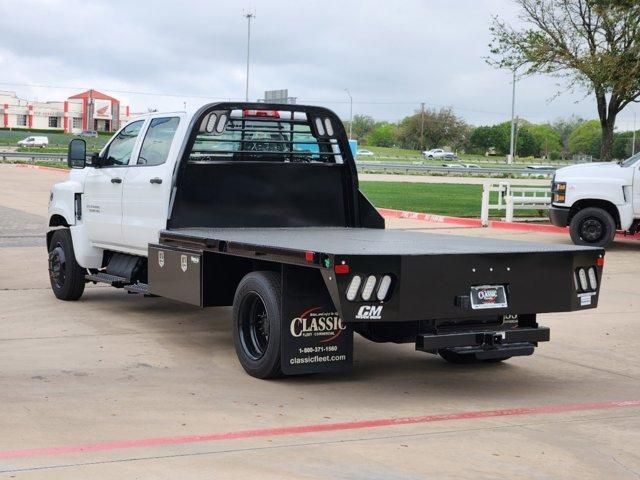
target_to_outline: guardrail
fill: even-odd
[[[50,153],[28,152],[0,152],[0,158],[4,161],[11,158],[24,159],[30,159],[31,161],[40,160],[47,160],[66,161],[68,155],[60,153]]]
[[[356,162],[356,165],[359,170],[376,170],[386,172],[392,172],[403,171],[407,174],[411,172],[424,173],[452,173],[500,175],[500,174],[523,175],[535,175],[552,176],[556,169],[536,169],[508,167],[480,167],[476,168],[456,167],[448,167],[436,165],[420,164],[409,164],[385,162]]]
[[[535,175],[552,176],[556,169],[535,169],[508,167],[480,167],[476,168],[456,167],[447,167],[438,165],[397,163],[387,162],[356,162],[356,166],[360,170],[391,172],[403,171],[407,174],[411,172],[420,173],[456,173],[468,175],[471,174],[498,175],[502,174],[531,176]],[[0,158],[4,161],[11,158],[20,159],[28,159],[32,162],[36,160],[47,160],[66,161],[67,154],[57,153],[23,152],[0,152]]]
[[[481,222],[483,226],[489,226],[489,214],[490,210],[506,210],[505,222],[514,222],[514,210],[548,210],[551,202],[551,192],[549,187],[530,187],[512,186],[507,182],[500,182],[498,183],[484,183],[483,188],[481,210]],[[490,196],[491,192],[497,192],[498,198],[496,204],[490,204]]]

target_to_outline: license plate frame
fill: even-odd
[[[476,310],[493,309],[508,308],[508,301],[506,289],[504,285],[479,285],[477,286],[472,286],[470,290],[470,297],[471,309]]]

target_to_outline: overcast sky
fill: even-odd
[[[397,120],[413,112],[424,101],[429,109],[448,105],[469,122],[477,125],[504,121],[511,116],[511,73],[490,68],[482,59],[488,52],[490,18],[496,14],[517,23],[515,7],[510,0],[424,0],[420,1],[344,0],[197,1],[71,0],[2,0],[0,7],[0,89],[15,91],[24,99],[61,100],[84,89],[95,88],[118,98],[137,112],[150,108],[181,109],[184,101],[192,107],[209,99],[244,99],[247,23],[242,11],[255,11],[257,17],[252,24],[250,99],[262,98],[265,90],[285,88],[302,103],[322,104],[333,109],[346,120],[349,114],[348,88],[354,98],[354,113],[368,114],[378,119]],[[578,92],[551,99],[559,89],[557,80],[546,77],[520,79],[517,85],[516,114],[536,123],[576,114],[585,118],[597,118],[594,99]],[[632,128],[633,106],[618,116],[621,129]]]

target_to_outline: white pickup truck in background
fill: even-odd
[[[605,247],[612,243],[617,230],[633,234],[640,230],[640,153],[620,162],[597,163],[574,165],[557,170],[552,183],[552,204],[550,210],[550,221],[557,226],[569,226],[571,238],[575,244]]]

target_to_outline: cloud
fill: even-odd
[[[419,108],[421,101],[432,107],[449,106],[473,124],[501,122],[510,116],[511,89],[509,72],[493,70],[482,59],[488,52],[490,18],[494,13],[516,22],[514,4],[506,0],[411,1],[277,0],[255,3],[253,8],[248,2],[92,0],[4,0],[0,6],[0,51],[1,89],[16,90],[22,97],[58,100],[85,88],[97,88],[114,95],[140,112],[149,108],[172,109],[210,99],[244,98],[247,24],[242,11],[255,10],[257,17],[252,24],[250,91],[252,99],[262,97],[264,90],[285,88],[301,102],[324,103],[346,118],[349,108],[346,87],[354,97],[354,111],[389,120],[397,120]],[[596,117],[594,102],[580,94],[565,94],[551,103],[547,102],[557,90],[555,80],[542,77],[525,79],[518,83],[517,110],[520,116],[538,122],[575,113],[584,117]],[[9,83],[73,87],[69,88],[31,88]],[[124,92],[164,93],[173,95],[144,95]]]

